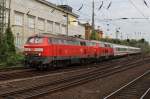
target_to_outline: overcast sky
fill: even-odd
[[[150,20],[148,19],[136,19],[120,20],[116,20],[114,19],[121,18],[149,18],[150,16],[150,0],[145,0],[147,4],[147,7],[143,0],[95,0],[95,6],[96,4],[95,11],[95,16],[96,26],[100,26],[100,28],[104,31],[105,35],[107,35],[115,38],[116,37],[116,33],[115,32],[117,28],[120,28],[120,32],[119,38],[123,38],[124,39],[128,37],[129,38],[137,38],[135,39],[144,38],[150,42]],[[59,4],[67,4],[73,7],[75,13],[79,14],[80,15],[79,20],[83,22],[91,22],[92,3],[92,0],[47,0],[58,5]],[[104,2],[103,5],[103,6],[99,11],[98,9],[102,3],[102,1]],[[84,5],[82,9],[80,11],[76,11],[82,6],[82,4]],[[109,21],[104,21],[104,19],[113,19],[112,21],[108,20]],[[106,8],[109,6],[110,2],[112,2],[112,3],[109,9]]]

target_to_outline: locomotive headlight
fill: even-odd
[[[43,54],[39,53],[38,56],[41,56]]]
[[[43,52],[43,48],[34,48],[34,51],[38,51]]]

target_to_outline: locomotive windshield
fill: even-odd
[[[36,44],[43,43],[43,37],[30,37],[27,42],[28,43],[32,44]]]

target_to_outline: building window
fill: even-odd
[[[22,26],[23,26],[23,14],[19,13],[15,13],[15,25]]]
[[[62,25],[62,34],[66,34],[66,25]]]
[[[35,27],[35,17],[31,16],[28,16],[28,27],[34,29]]]
[[[55,23],[55,31],[56,33],[60,33],[60,23]]]
[[[38,19],[38,29],[40,30],[44,30],[45,28],[45,20],[43,19]]]
[[[10,11],[6,10],[6,24],[8,24],[8,20],[9,12]]]
[[[53,22],[51,21],[47,21],[47,31],[49,32],[53,32]]]

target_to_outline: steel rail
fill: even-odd
[[[140,99],[144,99],[149,92],[150,92],[150,87],[141,97]]]
[[[40,95],[46,94],[47,93],[56,91],[66,88],[76,85],[90,81],[98,78],[102,78],[113,74],[116,73],[127,70],[128,69],[132,68],[136,66],[139,66],[140,64],[141,63],[141,65],[145,63],[142,63],[139,61],[137,62],[135,62],[127,64],[127,65],[110,68],[105,70],[100,70],[102,71],[98,70],[90,73],[88,73],[84,75],[78,75],[68,79],[69,78],[63,79],[62,79],[58,81],[51,83],[47,84],[49,85],[43,85],[38,87],[30,88],[32,89],[23,90],[15,92],[9,93],[5,95],[2,96],[9,98],[7,97],[11,98],[9,97],[13,98],[15,97],[16,99],[16,96],[20,96],[24,98],[29,98],[36,97]],[[52,85],[56,86],[56,88],[53,88],[51,89],[47,87],[51,87]],[[44,91],[42,89],[42,88],[47,88],[49,89],[43,89],[47,91]],[[61,86],[60,86],[61,84],[65,84]],[[42,90],[42,91],[38,91],[38,90]],[[28,93],[29,91],[30,93],[30,94]],[[34,93],[34,94],[32,93],[33,91]]]
[[[125,88],[135,83],[142,78],[147,75],[150,74],[150,70],[146,72],[140,76],[133,80],[127,84],[123,86],[109,95],[104,98],[104,99],[108,99],[116,95],[117,95],[117,93],[121,91]],[[149,90],[150,90],[150,89],[149,88]]]

